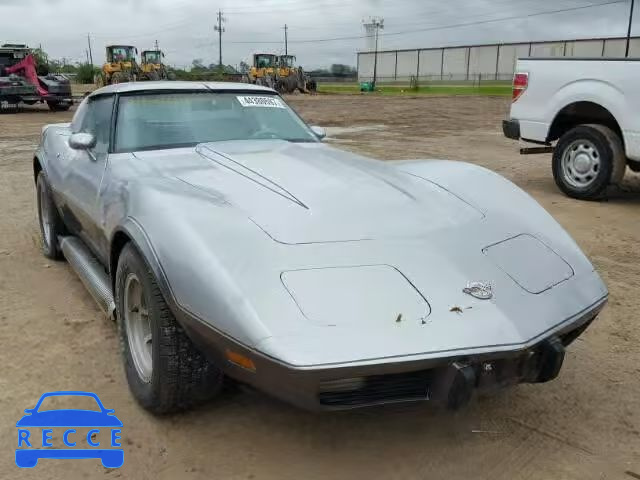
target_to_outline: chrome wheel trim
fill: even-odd
[[[600,154],[594,144],[590,140],[581,139],[573,142],[565,149],[562,158],[562,168],[563,176],[566,182],[573,187],[581,189],[587,188],[594,183],[599,173],[601,166],[601,159]]]
[[[129,349],[136,370],[139,376],[144,382],[150,383],[153,372],[152,335],[151,324],[143,290],[143,286],[138,277],[135,273],[129,273],[125,279],[124,292],[124,319]]]

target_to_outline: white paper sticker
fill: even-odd
[[[243,107],[257,107],[280,108],[285,108],[284,104],[280,100],[280,99],[274,96],[237,96],[238,100]]]

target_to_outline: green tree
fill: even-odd
[[[43,50],[39,48],[34,48],[31,52],[36,62],[36,68],[38,75],[47,75],[49,72],[49,58],[47,54]]]
[[[77,83],[84,84],[90,84],[94,82],[95,76],[100,73],[100,69],[88,63],[86,63],[78,66],[76,70],[76,79]]]

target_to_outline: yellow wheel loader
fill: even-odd
[[[278,57],[278,67],[276,73],[276,81],[275,88],[281,93],[293,93],[296,89],[303,93],[310,93],[318,91],[316,82],[303,71],[302,67],[295,67],[296,57],[292,55],[282,55]]]
[[[106,56],[107,62],[103,65],[101,73],[96,76],[95,81],[98,88],[102,86],[126,82],[135,81],[140,77],[141,71],[136,60],[136,56],[138,52],[136,47],[125,45],[114,45],[106,47]]]
[[[274,54],[265,54],[262,53],[253,55],[253,64],[248,74],[248,79],[249,83],[266,86],[271,88],[275,88],[278,63],[278,56]]]
[[[161,50],[144,50],[141,55],[141,80],[148,80],[152,81],[163,80],[175,80],[175,75],[167,69],[163,62],[164,54]]]

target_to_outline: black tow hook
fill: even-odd
[[[471,400],[476,383],[476,373],[472,366],[456,362],[449,367],[450,373],[453,374],[449,390],[447,401],[447,407],[452,410],[458,410],[466,406]]]
[[[555,337],[544,341],[540,347],[539,354],[540,354],[538,375],[536,381],[538,383],[542,383],[550,381],[554,379],[558,376],[564,361],[565,352],[565,348],[562,342],[557,338]]]

